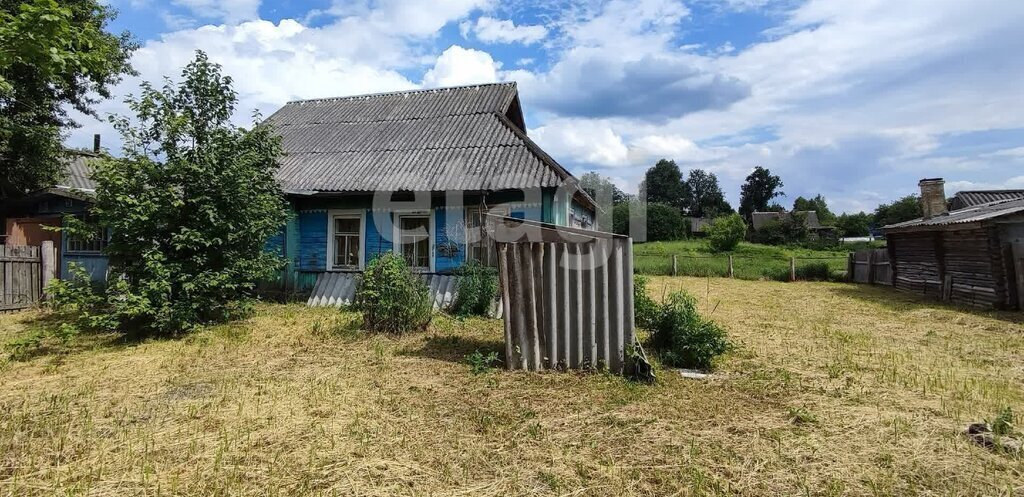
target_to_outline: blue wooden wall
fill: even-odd
[[[298,271],[326,271],[327,236],[327,212],[322,210],[312,211],[299,212],[298,216],[299,228],[299,247],[296,264]]]

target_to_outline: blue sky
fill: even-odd
[[[143,45],[132,59],[141,76],[125,80],[117,89],[117,97],[98,106],[101,114],[126,113],[123,96],[137,91],[139,82],[177,75],[196,49],[204,49],[233,76],[240,99],[238,121],[244,124],[253,108],[267,116],[288,100],[508,80],[518,81],[530,136],[576,174],[593,170],[612,178],[628,191],[635,191],[645,169],[661,158],[674,159],[683,169],[704,168],[717,174],[731,202],[737,202],[740,183],[754,166],[762,165],[782,176],[788,196],[823,194],[837,211],[872,210],[877,204],[914,192],[921,177],[946,177],[948,195],[960,189],[1024,187],[1024,35],[1024,1],[766,0],[574,0],[502,2],[491,0],[320,0],[308,2],[268,0],[110,0],[121,13],[111,29],[132,31]],[[108,147],[117,147],[116,133],[103,122],[80,117],[83,126],[69,137],[70,146],[89,146],[92,133],[102,133]]]

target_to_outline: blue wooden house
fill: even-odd
[[[393,251],[403,255],[415,270],[430,274],[448,274],[470,259],[493,264],[492,244],[482,226],[485,212],[584,228],[593,226],[595,206],[591,198],[580,189],[575,178],[528,137],[515,82],[290,102],[268,118],[280,134],[285,154],[278,177],[294,211],[283,233],[270,243],[288,259],[284,286],[300,292],[312,289],[318,278],[332,273],[359,272],[379,253]]]
[[[482,221],[488,213],[585,228],[593,227],[595,207],[591,198],[579,188],[576,179],[528,137],[515,82],[289,102],[268,118],[281,136],[284,153],[278,179],[289,200],[291,215],[281,234],[268,242],[268,248],[279,252],[288,262],[281,282],[288,292],[309,292],[320,278],[360,272],[374,256],[391,250],[403,255],[418,272],[433,275],[449,274],[472,258],[493,265],[495,256]],[[65,214],[86,216],[95,187],[88,163],[98,155],[76,151],[69,165],[68,181],[5,205],[9,238],[24,244],[38,244],[40,237],[51,237],[60,248],[61,275],[66,278],[70,262],[82,263],[96,281],[106,277],[108,259],[101,253],[107,237],[102,234],[93,240],[74,240],[53,231],[39,230],[32,240],[18,238],[18,227],[38,223],[59,226]]]

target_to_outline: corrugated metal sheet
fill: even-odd
[[[1011,200],[1003,200],[975,206],[953,211],[927,219],[922,218],[883,227],[885,231],[897,231],[915,228],[940,227],[978,222],[1024,212],[1024,199],[1015,199]]]
[[[355,295],[361,273],[333,272],[325,272],[319,274],[310,296],[306,304],[313,307],[339,307],[351,304]],[[456,293],[457,277],[451,275],[425,274],[421,275],[429,289],[434,308],[439,310],[448,308],[454,301]]]
[[[953,198],[950,204],[950,210],[959,210],[964,208],[1006,200],[1024,199],[1024,190],[990,190],[986,191],[959,191]]]
[[[607,369],[616,373],[625,372],[627,348],[636,343],[633,309],[633,283],[632,242],[630,238],[585,230],[528,222],[515,225],[516,221],[505,218],[493,229],[497,243],[501,292],[505,318],[506,366],[510,369],[540,370],[549,369]]]
[[[286,191],[327,192],[485,190],[557,187],[567,180],[573,181],[571,175],[531,140],[505,114],[516,100],[516,86],[510,83],[297,102],[290,103],[269,118],[281,135],[285,155],[277,177]]]

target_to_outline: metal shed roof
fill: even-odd
[[[567,180],[575,181],[570,174],[526,136],[525,131],[511,119],[519,115],[517,90],[514,82],[292,102],[287,104],[268,119],[280,133],[285,154],[278,177],[286,191],[301,192],[441,191],[448,190],[489,190],[536,187],[555,187]]]
[[[882,228],[887,231],[897,231],[913,229],[926,229],[931,228],[940,229],[951,226],[979,222],[1024,212],[1024,198],[1019,199],[1001,200],[953,211],[926,219],[922,218],[890,225]]]
[[[986,191],[959,191],[953,198],[950,203],[950,210],[958,210],[970,207],[994,202],[1003,200],[1024,199],[1024,190],[988,190]]]

